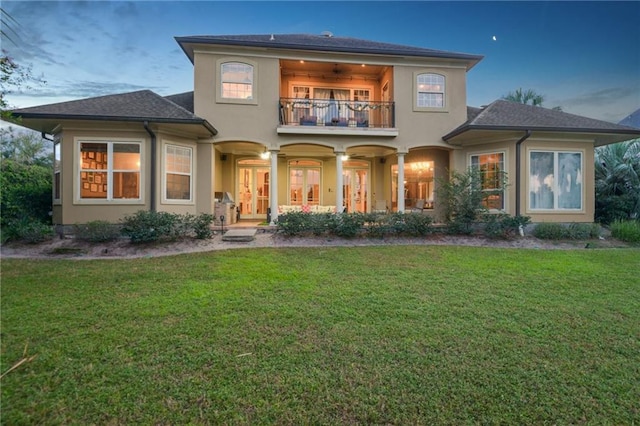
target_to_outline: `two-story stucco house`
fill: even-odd
[[[215,213],[220,194],[230,193],[243,219],[265,219],[289,210],[367,212],[375,210],[406,211],[418,206],[437,216],[439,206],[435,185],[450,172],[478,166],[486,189],[494,190],[504,172],[510,185],[485,200],[490,210],[530,216],[533,221],[592,222],[594,217],[594,147],[640,136],[639,130],[566,113],[499,100],[483,108],[467,108],[466,75],[483,57],[479,56],[325,35],[177,36],[176,40],[194,66],[194,92],[163,97],[147,90],[16,110],[22,125],[55,136],[54,224],[67,225],[100,219],[116,222],[123,216],[142,209],[188,213]]]

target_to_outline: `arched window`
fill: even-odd
[[[239,62],[226,62],[221,64],[221,90],[222,98],[231,99],[238,99],[249,100],[253,99],[254,77],[254,67],[250,64]]]
[[[445,78],[443,75],[432,73],[423,73],[417,75],[416,86],[417,90],[416,105],[419,108],[445,108]]]

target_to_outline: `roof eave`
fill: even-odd
[[[630,139],[632,139],[640,137],[640,130],[627,129],[606,129],[584,128],[572,128],[550,127],[520,126],[484,126],[464,125],[443,136],[442,140],[448,141],[466,132],[475,130],[486,131],[520,131],[543,132],[576,133],[582,133],[608,135],[629,135]]]
[[[260,42],[254,41],[250,42],[238,40],[205,40],[200,38],[188,37],[174,37],[190,60],[193,64],[193,54],[192,50],[186,48],[184,44],[206,44],[215,45],[238,46],[295,50],[321,52],[329,52],[381,55],[404,57],[412,57],[433,58],[463,60],[468,62],[467,70],[471,69],[485,57],[482,55],[475,55],[459,53],[436,51],[422,54],[399,50],[381,50],[366,48],[356,48],[340,47],[332,48],[324,46],[292,44],[293,43],[278,43]]]
[[[164,118],[142,117],[97,116],[90,116],[75,114],[67,114],[63,115],[59,114],[27,113],[22,113],[13,111],[11,116],[20,119],[62,120],[94,121],[129,122],[138,122],[142,123],[146,122],[164,124],[186,124],[201,125],[213,136],[217,135],[218,131],[206,119],[174,119]]]

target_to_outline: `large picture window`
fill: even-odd
[[[582,210],[583,204],[582,152],[575,152],[530,151],[529,180],[529,206],[531,210]]]
[[[80,165],[78,178],[80,199],[93,200],[139,200],[141,196],[141,144],[134,142],[95,141],[87,142],[81,141],[79,145],[79,151]]]
[[[416,76],[416,106],[419,108],[445,108],[445,78],[443,75],[432,73],[423,73]]]
[[[483,204],[487,209],[494,210],[502,210],[505,208],[504,197],[504,184],[506,180],[506,175],[504,165],[504,153],[495,152],[486,154],[471,155],[471,167],[478,171],[480,177],[482,190],[485,194],[483,200]]]
[[[221,65],[221,80],[222,98],[231,99],[249,100],[253,99],[254,71],[254,67],[250,64],[238,62],[226,62]]]
[[[173,145],[165,145],[165,196],[166,200],[176,200],[183,201],[192,199],[192,148]]]

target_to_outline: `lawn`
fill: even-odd
[[[580,250],[572,251],[419,246],[385,246],[360,248],[249,249],[134,260],[66,261],[2,260],[2,424],[556,424],[639,424],[640,418],[640,249]],[[20,359],[34,357],[7,373]]]

